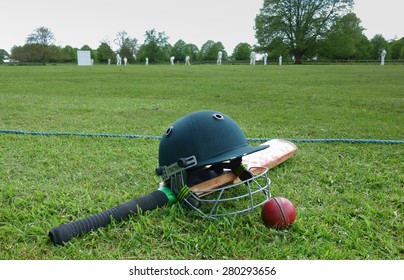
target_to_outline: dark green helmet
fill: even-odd
[[[249,146],[248,142],[242,130],[234,120],[225,114],[215,111],[207,110],[205,111],[199,111],[191,113],[179,119],[168,128],[162,137],[160,142],[158,159],[160,167],[168,166],[184,158],[195,157],[197,163],[192,166],[194,168],[202,167],[240,157],[266,148],[268,146]]]
[[[242,157],[269,147],[265,145],[250,146],[242,130],[233,119],[222,113],[215,111],[199,111],[187,115],[174,122],[165,132],[160,142],[158,159],[160,164],[156,171],[163,179],[163,188],[169,187],[176,198],[189,208],[195,210],[204,216],[209,217],[240,213],[254,209],[264,203],[270,195],[270,181],[267,175],[268,168],[261,174],[256,176],[246,170],[242,163]],[[190,189],[206,181],[229,171],[233,172],[241,181],[237,182],[232,180],[214,188],[204,189],[199,189],[197,194]],[[226,207],[227,202],[236,208],[231,207],[228,212]],[[232,203],[236,200],[240,203]]]

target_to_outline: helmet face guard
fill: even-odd
[[[183,199],[183,202],[187,207],[196,211],[204,217],[213,218],[222,216],[242,213],[250,211],[260,206],[271,197],[270,190],[270,179],[268,176],[268,169],[264,167],[259,167],[262,168],[261,173],[245,180],[232,180],[211,190],[199,190],[191,193]],[[205,185],[209,181],[204,181]],[[224,171],[228,173],[232,171]],[[214,178],[209,180],[216,180]]]
[[[267,148],[267,146],[249,146],[246,138],[240,127],[230,117],[215,111],[199,111],[184,116],[167,129],[160,142],[159,151],[159,166],[156,170],[157,174],[162,176],[163,180],[170,188],[180,201],[189,208],[195,210],[206,217],[214,217],[245,212],[261,205],[270,197],[270,181],[268,175],[268,169],[264,168],[259,175],[252,175],[241,163],[242,156]],[[205,183],[230,171],[240,179],[230,180],[222,185],[192,193],[189,188]]]

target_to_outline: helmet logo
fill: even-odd
[[[214,113],[212,116],[214,119],[219,120],[223,120],[224,119],[223,115],[222,115],[218,113]]]
[[[165,133],[165,134],[167,137],[171,134],[173,130],[173,126],[171,126],[168,128],[167,129]]]

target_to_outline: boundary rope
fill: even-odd
[[[88,133],[66,132],[34,132],[30,131],[12,130],[0,130],[0,133],[5,134],[12,134],[27,135],[48,136],[66,136],[87,137],[103,137],[108,138],[106,137],[115,138],[129,138],[150,139],[161,139],[161,137],[159,136],[134,135],[126,134],[109,134],[105,133],[101,134],[97,133]]]
[[[160,140],[161,136],[138,135],[134,134],[126,134],[88,133],[66,132],[39,132],[16,130],[0,130],[0,134],[11,134],[26,135],[49,136],[65,136],[88,137],[122,138],[145,139],[151,139]],[[307,139],[290,138],[286,138],[286,140],[299,143],[355,143],[378,144],[404,144],[404,140],[389,140],[367,139]],[[264,142],[270,140],[272,138],[246,138],[250,142]]]

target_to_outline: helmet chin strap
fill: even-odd
[[[248,171],[242,163],[242,158],[240,157],[238,158],[237,158],[230,160],[230,168],[233,173],[243,181],[253,178],[253,177],[252,173]]]
[[[171,175],[170,182],[171,189],[175,195],[176,195],[178,200],[181,201],[190,194],[190,191],[186,183],[187,179],[187,175],[185,171],[182,171],[175,174]]]
[[[191,208],[191,207],[198,208],[200,204],[192,195],[189,188],[187,184],[187,174],[185,170],[182,171],[175,174],[171,175],[170,181],[170,185],[171,189],[176,196],[178,200],[179,201],[183,203],[186,207]]]
[[[171,175],[170,178],[170,185],[171,189],[176,196],[179,201],[190,203],[195,207],[199,207],[199,204],[197,200],[193,199],[193,197],[188,186],[189,182],[193,185],[192,181],[201,180],[207,180],[220,174],[223,173],[223,168],[230,169],[241,181],[245,181],[253,178],[252,173],[248,171],[242,163],[242,158],[241,157],[230,160],[230,162],[218,164],[210,167],[202,172],[197,177],[193,178],[195,174],[190,174],[189,179],[186,170],[181,171]]]

